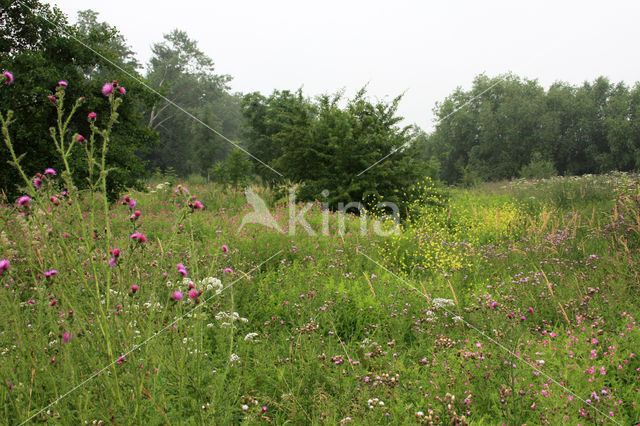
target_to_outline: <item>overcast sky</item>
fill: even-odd
[[[303,89],[308,96],[345,89],[348,96],[367,83],[370,95],[378,98],[390,97],[406,92],[399,110],[408,125],[414,123],[429,131],[434,125],[433,107],[459,86],[469,89],[475,75],[483,72],[491,76],[511,71],[522,77],[537,78],[545,87],[557,80],[578,84],[601,75],[631,84],[639,80],[640,2],[636,1],[442,1],[373,1],[325,0],[321,2],[293,1],[215,1],[193,0],[171,1],[111,0],[107,1],[51,0],[75,22],[77,10],[92,9],[100,13],[100,19],[118,27],[142,62],[146,63],[151,55],[150,46],[174,28],[185,30],[215,62],[217,72],[232,75],[232,91],[269,93],[274,89]]]

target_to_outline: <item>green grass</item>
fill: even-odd
[[[307,215],[318,235],[279,233],[254,224],[237,231],[247,207],[241,192],[205,185],[188,188],[207,208],[191,211],[184,194],[169,187],[131,195],[142,217],[131,222],[129,206],[114,204],[108,214],[112,236],[102,233],[104,216],[94,204],[96,239],[86,225],[91,203],[83,200],[80,211],[65,202],[42,211],[35,200],[28,210],[7,202],[0,208],[0,256],[12,264],[1,276],[0,306],[6,313],[0,329],[2,419],[9,425],[25,421],[73,424],[86,422],[171,424],[280,423],[390,423],[485,423],[636,422],[640,415],[637,403],[640,362],[634,351],[640,349],[637,264],[640,260],[637,221],[634,217],[615,218],[614,208],[622,177],[588,177],[600,193],[586,194],[575,177],[547,182],[516,182],[497,187],[452,190],[446,207],[414,215],[398,237],[361,236],[357,217],[348,216],[346,235],[337,234],[337,215],[329,216],[331,235],[322,236],[319,205]],[[430,246],[415,250],[416,229],[422,237],[440,235],[439,244],[465,240],[467,245],[453,245],[442,253],[463,259],[460,265],[445,261],[420,268]],[[175,266],[182,262],[196,288],[203,290],[196,303],[187,297],[189,287]],[[204,277],[218,277],[227,288],[219,294],[199,283]],[[271,210],[286,231],[288,207],[277,204]],[[145,243],[132,242],[129,235],[137,230],[148,236]],[[121,249],[116,266],[109,266],[110,248]],[[572,203],[554,201],[561,191],[571,197]],[[176,289],[185,295],[180,302],[171,297]],[[59,273],[47,279],[43,274],[53,268]],[[37,193],[46,207],[49,193]],[[620,212],[632,201],[618,201]],[[55,191],[54,183],[40,191]]]

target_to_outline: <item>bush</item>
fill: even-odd
[[[524,178],[531,179],[547,179],[553,176],[557,176],[557,172],[554,165],[552,161],[547,160],[543,159],[542,155],[536,152],[532,156],[530,163],[522,167],[520,171],[520,176]]]

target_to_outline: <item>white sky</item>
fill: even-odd
[[[151,55],[150,46],[175,27],[184,30],[215,63],[217,72],[232,75],[232,91],[269,93],[274,89],[302,89],[309,96],[345,89],[349,97],[366,83],[371,97],[392,97],[406,91],[399,109],[407,124],[415,123],[428,131],[433,127],[432,107],[459,86],[469,90],[475,75],[484,72],[491,76],[510,71],[522,77],[537,78],[545,87],[557,80],[578,84],[601,75],[630,84],[640,80],[640,60],[638,53],[640,38],[640,2],[636,1],[446,1],[373,1],[325,0],[320,2],[294,1],[206,1],[198,0],[166,1],[117,0],[99,1],[75,0],[48,0],[61,8],[75,23],[77,10],[92,9],[99,12],[101,20],[118,27],[144,64]]]

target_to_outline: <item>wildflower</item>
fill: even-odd
[[[0,275],[1,275],[6,271],[10,269],[10,261],[6,259],[1,259],[0,262]]]
[[[48,96],[48,98],[51,102],[56,103],[57,101],[57,99],[53,96]]]
[[[199,201],[197,200],[193,203],[189,202],[188,205],[192,210],[202,210],[203,208],[203,204]]]
[[[45,271],[44,274],[46,278],[49,278],[58,274],[58,271],[56,269],[52,269],[52,270]]]
[[[113,248],[115,249],[110,249],[110,254],[115,257],[119,257],[121,253],[119,249],[117,248]]]
[[[28,204],[31,200],[32,199],[28,196],[24,195],[24,196],[19,197],[17,201],[18,205],[22,207]]]
[[[7,85],[11,85],[13,83],[14,79],[14,77],[12,73],[7,71],[3,71],[2,75],[5,77],[5,81],[3,82]]]
[[[262,405],[262,412],[266,412],[268,408],[267,407],[265,404],[263,407]]]
[[[120,94],[123,95],[127,94],[126,93],[126,89],[123,87],[119,87],[119,89],[118,89]]]
[[[230,250],[229,249],[227,245],[223,244],[221,247],[223,252],[226,253]]]
[[[95,120],[97,118],[97,114],[94,112],[90,112],[87,117],[90,120]]]
[[[33,183],[36,188],[39,189],[42,187],[42,181],[39,177],[35,177],[37,178],[34,178]]]
[[[68,343],[73,337],[69,332],[65,332],[62,337],[63,344]]]
[[[184,265],[180,263],[176,265],[178,273],[182,274],[183,276],[187,277],[188,275],[187,271]]]
[[[198,295],[198,291],[195,289],[191,289],[188,293],[188,297],[191,299],[197,299]]]
[[[77,142],[84,142],[86,140],[84,136],[80,134],[78,134],[76,138]]]
[[[137,233],[131,234],[130,238],[136,240],[141,243],[143,243],[147,241],[147,239],[145,235],[141,233],[135,232]]]
[[[224,274],[230,273],[228,274],[233,274],[233,270],[230,268],[225,268],[223,271]]]
[[[113,84],[109,83],[105,83],[102,88],[102,92],[104,96],[108,96],[113,93],[114,89],[114,88]]]
[[[52,176],[56,176],[56,171],[52,168],[48,168],[44,170],[44,175]]]
[[[258,333],[252,332],[250,333],[249,333],[244,337],[244,341],[246,341],[257,342],[253,339],[258,336]]]
[[[137,284],[133,284],[131,287],[131,289],[132,293],[136,293],[138,291],[139,287]]]
[[[131,199],[130,200],[128,203],[129,208],[133,209],[134,208],[137,206],[137,202],[135,200]]]
[[[241,408],[243,411],[247,411],[249,407],[247,407],[249,406],[245,404],[241,406]]]
[[[62,80],[58,82],[58,86],[61,87],[67,87],[68,85],[69,84],[65,81]]]
[[[115,267],[116,265],[117,267],[117,258],[115,257],[111,257],[108,262],[109,266]]]
[[[178,301],[183,299],[183,295],[182,292],[178,291],[174,291],[173,295],[173,299]]]
[[[240,360],[240,358],[237,354],[233,353],[232,353],[230,357],[230,363],[232,363],[236,362]],[[266,410],[267,409],[263,410],[266,411]],[[265,408],[264,406],[263,408]]]

